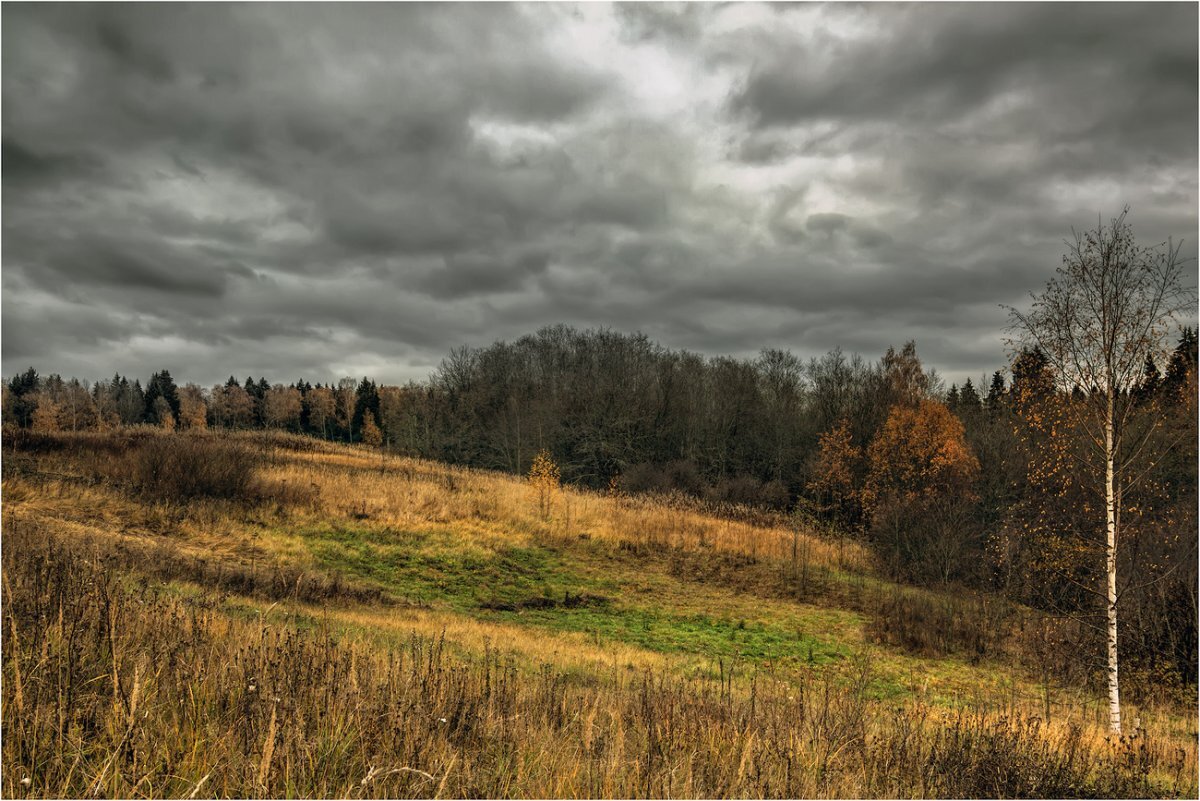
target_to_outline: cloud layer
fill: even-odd
[[[450,347],[512,337],[552,322],[638,330],[669,346],[743,355],[774,346],[813,356],[836,345],[872,356],[912,338],[925,361],[956,380],[1000,366],[1005,304],[1041,286],[1061,258],[1064,237],[1127,205],[1141,241],[1185,237],[1192,257],[1197,227],[1197,8],[1194,4],[814,5],[153,5],[5,5],[3,11],[3,367],[6,375],[27,366],[95,379],[115,369],[138,375],[166,366],[183,379],[211,383],[232,374],[318,381],[365,373],[390,382],[425,377]]]

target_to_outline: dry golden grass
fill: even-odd
[[[107,555],[30,529],[10,534],[5,548],[3,790],[5,797],[322,796],[357,797],[690,797],[1102,796],[1185,795],[1194,791],[1194,761],[1145,734],[1114,743],[1076,726],[1047,726],[1022,714],[949,713],[919,704],[900,706],[869,700],[866,664],[849,684],[831,683],[812,673],[788,681],[762,672],[736,684],[726,679],[682,679],[653,670],[602,669],[571,675],[552,665],[525,671],[491,647],[476,655],[455,655],[444,638],[414,634],[386,648],[373,641],[276,624],[265,615],[234,616],[205,594],[176,599],[125,583],[105,568]]]
[[[808,532],[795,533],[785,528],[759,526],[671,506],[644,497],[617,497],[565,487],[553,496],[550,521],[542,521],[533,492],[525,483],[503,474],[452,467],[340,447],[319,453],[277,453],[267,474],[274,481],[316,488],[319,503],[310,513],[316,517],[364,515],[378,524],[402,527],[453,523],[467,527],[474,536],[524,545],[537,536],[587,537],[601,542],[658,548],[707,549],[765,559],[787,559],[794,544],[805,549],[813,565],[867,573],[874,563],[868,550],[857,543],[828,541]]]
[[[262,472],[267,482],[314,496],[312,504],[291,511],[293,518],[316,520],[335,518],[368,520],[375,525],[403,528],[452,524],[466,536],[490,544],[526,545],[538,538],[583,537],[617,546],[700,549],[764,559],[787,559],[797,547],[812,565],[867,574],[873,567],[872,554],[860,544],[847,541],[831,542],[809,532],[749,524],[639,497],[615,497],[566,487],[554,494],[549,521],[541,519],[532,490],[523,482],[505,474],[467,469],[380,454],[336,443],[321,443],[318,450],[304,451],[260,445],[269,460]],[[24,517],[68,516],[129,533],[153,533],[166,522],[175,524],[180,532],[205,547],[224,545],[239,525],[230,523],[231,506],[198,499],[182,510],[167,504],[133,502],[108,486],[85,484],[66,472],[63,478],[40,481],[34,491],[18,478],[6,480],[6,502]]]
[[[64,546],[57,581],[83,598],[48,597],[31,578],[15,612],[5,587],[4,795],[12,797],[92,792],[134,796],[206,794],[586,796],[1137,794],[1196,794],[1196,721],[1174,708],[1128,706],[1127,718],[1140,718],[1145,731],[1131,742],[1108,743],[1101,710],[1088,691],[1057,688],[1055,714],[1045,723],[1036,680],[1021,671],[956,659],[924,659],[866,639],[858,616],[795,601],[775,591],[796,546],[807,565],[874,586],[871,552],[859,545],[639,499],[563,490],[544,521],[529,487],[511,477],[380,455],[355,447],[247,435],[236,438],[262,459],[254,502],[199,499],[185,505],[135,496],[113,484],[93,453],[96,437],[64,438],[69,448],[4,456],[5,579],[31,567],[20,560],[43,553],[47,537]],[[449,606],[363,603],[368,588],[326,573],[299,532],[335,523],[384,542],[395,532],[434,532],[429,549],[447,548],[460,557],[535,546],[571,556],[583,576],[620,570],[628,585],[675,613],[764,623],[790,617],[815,620],[857,657],[818,667],[742,663],[732,680],[696,654],[669,652],[580,632],[474,617]],[[92,667],[70,680],[86,702],[79,709],[63,707],[64,633],[37,621],[97,615],[94,585],[123,600],[118,655],[102,619],[94,620]],[[510,665],[513,695],[472,723],[466,740],[422,728],[390,709],[478,707],[486,660]],[[316,684],[286,704],[249,706],[237,687],[249,677],[285,684],[284,667],[297,652],[310,662]],[[388,655],[411,647],[428,656],[435,642],[443,684],[429,696],[430,668],[397,667]],[[691,578],[689,564],[731,564],[721,584]],[[168,651],[188,667],[170,678],[154,667]],[[323,708],[331,712],[314,740],[306,734]],[[558,700],[563,717],[548,717],[547,697]],[[385,733],[377,720],[390,720],[406,733]],[[168,709],[186,696],[190,716]],[[38,777],[35,788],[19,785],[20,776]],[[251,716],[243,732],[234,709]],[[90,571],[97,585],[74,582]],[[131,720],[134,705],[151,717]],[[811,700],[797,713],[798,692]]]

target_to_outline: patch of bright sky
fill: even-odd
[[[126,194],[131,205],[168,211],[197,221],[218,222],[255,220],[255,235],[271,242],[312,240],[312,232],[288,216],[289,206],[274,193],[246,181],[233,172],[208,165],[201,168],[202,175],[192,174],[162,156],[132,156],[125,164],[125,169],[137,179],[126,189],[116,190],[118,194]]]
[[[130,337],[125,347],[150,357],[151,362],[174,365],[198,362],[205,356],[213,352],[213,348],[209,345],[193,339],[187,339],[171,333],[164,333],[151,336],[136,334]]]
[[[623,37],[622,24],[610,5],[584,4],[561,10],[556,25],[548,31],[545,46],[549,53],[569,63],[577,63],[588,69],[610,74],[619,79],[621,91],[614,101],[622,105],[622,109],[641,119],[694,127],[703,134],[722,105],[729,87],[728,77],[701,69],[696,52],[665,45],[662,41],[632,42]]]

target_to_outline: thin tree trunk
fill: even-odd
[[[1116,496],[1114,482],[1114,459],[1113,400],[1110,393],[1108,404],[1108,416],[1105,427],[1106,463],[1106,586],[1107,616],[1107,658],[1110,728],[1113,733],[1121,734],[1121,722],[1118,671],[1117,633],[1116,548]]]

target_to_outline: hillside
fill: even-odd
[[[891,583],[863,545],[775,517],[687,502],[560,489],[543,516],[530,486],[507,475],[457,468],[299,437],[138,432],[9,436],[4,447],[4,792],[5,797],[217,795],[578,797],[583,796],[1196,796],[1197,748],[1195,711],[1169,697],[1128,707],[1140,729],[1116,743],[1105,739],[1103,702],[1089,683],[1056,670],[1054,632],[1029,611],[963,592],[940,593]]]

